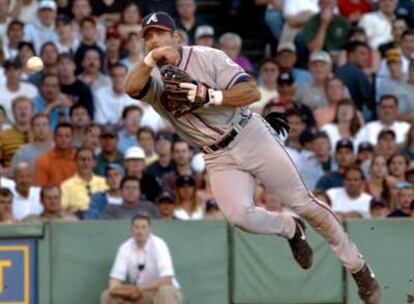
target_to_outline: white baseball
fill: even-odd
[[[37,72],[42,70],[43,68],[43,63],[42,59],[36,56],[32,56],[34,57],[29,58],[26,64],[28,69],[34,72]]]

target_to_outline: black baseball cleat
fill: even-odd
[[[295,222],[296,224],[296,228],[295,233],[292,239],[288,239],[289,244],[293,255],[298,264],[304,269],[308,269],[312,266],[313,262],[313,252],[306,239],[305,231],[306,227],[304,222],[302,219],[294,217]]]
[[[365,264],[361,270],[357,272],[352,274],[358,288],[358,293],[360,297],[364,304],[380,304],[380,288],[374,274],[366,264]]]

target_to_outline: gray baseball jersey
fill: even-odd
[[[277,213],[256,207],[254,203],[255,177],[260,180],[268,192],[277,195],[281,202],[308,221],[327,241],[332,249],[341,260],[344,266],[354,273],[364,266],[364,260],[343,229],[332,210],[313,195],[306,187],[275,132],[261,116],[254,113],[249,121],[226,147],[204,156],[214,195],[221,210],[230,223],[251,233],[279,235],[291,239],[295,233],[296,225],[291,215],[285,212]],[[194,112],[182,114],[181,109],[168,109],[168,103],[163,100],[163,84],[160,77],[159,70],[155,68],[148,83],[137,98],[144,97],[144,100],[152,104],[157,111],[172,122],[181,136],[199,146],[210,145],[218,141],[221,136],[232,129],[234,124],[238,123],[243,116],[251,113],[244,107],[222,107],[200,108]],[[238,82],[248,79],[244,71],[219,50],[203,47],[183,47],[181,60],[179,67],[190,74],[194,79],[216,89],[226,89]]]
[[[221,137],[233,128],[233,126],[239,122],[242,117],[251,114],[247,107],[223,107],[225,106],[203,107],[192,112],[182,113],[183,109],[175,107],[174,110],[170,107],[163,96],[163,85],[160,73],[158,68],[153,68],[150,79],[140,95],[134,98],[140,98],[152,105],[158,113],[172,123],[181,137],[195,145],[200,147],[214,144]],[[181,47],[181,60],[178,67],[186,72],[195,80],[203,83],[212,88],[219,90],[223,90],[228,89],[238,82],[249,80],[249,77],[240,66],[233,62],[225,53],[220,50],[201,46]]]

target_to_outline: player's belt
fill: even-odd
[[[201,148],[204,153],[208,154],[224,148],[228,146],[235,138],[239,133],[244,126],[247,125],[248,122],[252,116],[252,114],[247,115],[249,116],[244,116],[232,130],[225,135],[223,139],[216,143],[209,146],[205,146]]]

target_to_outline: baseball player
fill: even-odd
[[[173,19],[167,13],[157,12],[143,18],[143,33],[147,54],[143,61],[136,64],[128,74],[125,86],[126,91],[131,97],[144,100],[152,105],[157,112],[171,122],[180,136],[205,152],[204,156],[213,191],[222,212],[230,223],[250,233],[282,236],[288,240],[294,257],[302,268],[307,269],[313,264],[313,253],[306,240],[304,222],[285,213],[274,213],[255,206],[253,199],[256,177],[270,193],[276,194],[283,203],[308,222],[321,234],[346,268],[351,272],[357,284],[360,297],[364,303],[379,303],[380,290],[374,275],[346,233],[330,208],[316,198],[305,186],[298,172],[278,138],[276,131],[280,132],[286,127],[281,119],[277,119],[273,129],[261,116],[251,113],[247,106],[260,99],[260,94],[255,84],[244,71],[220,50],[202,46],[178,47],[179,39]],[[191,80],[180,83],[178,87],[171,88],[171,79],[178,77],[174,72],[163,70],[166,65],[173,65],[191,77]],[[185,102],[174,94],[185,92]]]

